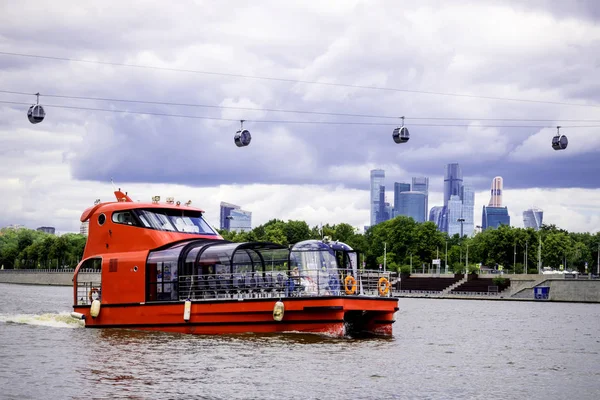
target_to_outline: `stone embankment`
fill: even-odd
[[[590,276],[558,275],[528,274],[517,274],[513,275],[505,274],[504,278],[511,279],[510,287],[498,293],[493,292],[472,294],[453,294],[446,290],[441,292],[405,293],[393,294],[399,297],[420,297],[454,299],[491,300],[536,301],[571,302],[600,303],[600,279],[590,279]],[[410,276],[437,278],[447,277],[450,275],[418,274],[414,274]],[[491,278],[500,276],[496,274],[480,274],[480,278]],[[541,288],[547,288],[542,291],[548,296],[540,296]],[[538,295],[536,299],[536,291],[538,291]]]
[[[0,283],[26,284],[33,285],[69,286],[73,286],[73,270],[62,270],[0,270]],[[93,270],[81,270],[79,276],[81,281],[100,281],[100,273]]]
[[[509,300],[522,301],[532,300],[543,301],[600,303],[600,279],[588,279],[587,277],[569,278],[559,275],[516,274],[518,275],[502,275],[511,281],[510,287],[499,293],[495,293],[467,295],[460,295],[450,294],[448,290],[440,292],[406,293],[392,293],[392,295],[400,297],[416,297],[462,299]],[[0,270],[0,283],[39,285],[72,286],[73,270]],[[94,282],[100,282],[100,272],[92,270],[82,270],[79,275],[81,281]],[[547,298],[535,298],[536,288],[546,288]],[[412,276],[437,278],[443,279],[452,275],[414,274]],[[480,275],[480,277],[493,277],[499,275]]]

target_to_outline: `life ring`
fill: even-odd
[[[379,279],[378,284],[378,291],[381,296],[386,296],[388,293],[390,289],[390,284],[387,278],[383,277]]]
[[[346,294],[350,295],[355,293],[357,288],[356,280],[352,275],[348,275],[345,279],[344,282],[345,290]]]
[[[94,299],[93,296],[94,293],[97,294],[97,298],[99,298],[100,289],[93,287],[92,287],[90,291],[88,296],[90,303],[93,302]]]

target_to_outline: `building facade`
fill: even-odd
[[[446,165],[445,171],[444,184],[444,205],[447,206],[451,196],[458,196],[459,198],[462,196],[463,178],[462,171],[458,163],[451,163]]]
[[[231,203],[221,202],[220,205],[220,229],[230,231],[234,231],[238,232],[245,231],[247,232],[252,230],[251,223],[251,217],[252,213],[248,211],[242,210],[240,206]]]
[[[485,230],[489,228],[497,228],[501,225],[510,225],[510,217],[508,213],[507,207],[497,207],[483,206],[482,217],[482,230]]]
[[[446,207],[442,206],[435,206],[430,209],[429,215],[429,221],[434,222],[440,231],[445,232],[447,231],[447,222],[446,215],[447,217]]]
[[[539,230],[543,222],[543,210],[535,208],[534,208],[523,211],[523,220],[525,228],[532,228],[536,230]]]
[[[55,229],[54,227],[50,227],[42,226],[43,227],[39,227],[35,230],[47,233],[53,235],[55,235]]]
[[[394,185],[394,208],[393,217],[400,215],[400,210],[402,207],[402,199],[400,196],[401,193],[411,191],[411,185],[408,183],[403,183],[395,182]]]
[[[429,208],[428,207],[429,181],[429,177],[412,177],[412,185],[411,190],[414,192],[421,192],[425,194],[425,212],[423,217],[424,221],[428,219],[428,212]]]
[[[449,236],[453,236],[456,234],[460,235],[464,235],[464,228],[465,222],[458,221],[462,218],[462,201],[458,195],[452,195],[448,201],[447,212],[447,232]]]
[[[475,195],[473,187],[467,184],[464,184],[462,192],[462,218],[464,219],[463,226],[463,235],[471,237],[474,233],[474,228],[475,224],[474,217],[474,211]]]
[[[493,179],[491,189],[491,194],[490,201],[488,206],[493,207],[502,207],[502,200],[503,182],[503,178],[499,176]]]
[[[385,187],[385,171],[380,169],[370,170],[370,222],[371,226],[377,225],[377,215],[380,210],[380,197],[381,187]]]
[[[399,193],[400,199],[400,208],[397,215],[402,215],[410,217],[414,219],[415,221],[420,223],[425,222],[426,206],[426,195],[422,192],[409,191]]]

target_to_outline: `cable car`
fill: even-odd
[[[39,92],[35,95],[37,96],[37,100],[36,104],[32,105],[29,109],[27,113],[27,116],[30,122],[30,123],[35,124],[39,123],[43,121],[45,117],[45,111],[41,105],[39,105]]]
[[[237,131],[234,137],[234,141],[237,146],[240,147],[244,147],[249,145],[251,141],[251,135],[249,131],[243,128],[243,124],[244,120],[241,120],[241,126],[240,130]]]
[[[558,126],[557,129],[557,134],[552,139],[552,148],[555,150],[563,150],[567,148],[568,144],[568,138],[564,135],[560,135],[559,128],[560,130],[560,126]]]
[[[400,144],[408,142],[408,141],[410,137],[408,129],[404,126],[404,117],[400,117],[402,118],[402,126],[400,127],[395,128],[393,132],[393,139],[396,144]]]

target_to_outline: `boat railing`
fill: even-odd
[[[386,288],[385,283],[390,279],[389,274],[372,272],[353,275],[344,273],[333,276],[321,273],[311,274],[288,274],[288,271],[276,271],[229,274],[180,275],[177,279],[166,282],[150,282],[151,301],[232,299],[255,298],[271,298],[294,297],[363,295],[368,296],[392,296],[390,283]],[[385,282],[380,282],[381,278],[386,278]]]
[[[77,282],[77,305],[91,305],[92,301],[97,299],[101,301],[101,286],[99,282]]]

